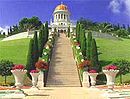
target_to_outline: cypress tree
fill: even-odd
[[[89,61],[91,57],[91,53],[90,55],[91,51],[92,39],[92,33],[90,32],[88,32],[87,41],[87,58]]]
[[[97,47],[95,39],[92,39],[92,43],[91,52],[91,62],[92,66],[96,68],[97,69],[99,69],[98,64],[99,64],[98,61],[98,56]]]
[[[43,35],[43,31],[42,26],[39,33],[39,43],[38,41],[39,45],[39,56],[42,57],[43,49],[43,44],[44,46],[43,42],[44,44],[43,40],[44,42]]]
[[[48,40],[49,31],[48,26],[48,22],[46,20],[45,27],[45,32],[44,30],[45,34],[45,42],[49,41]]]
[[[29,44],[29,48],[27,58],[26,68],[27,70],[27,75],[31,78],[29,74],[30,70],[36,68],[33,66],[35,66],[34,62],[33,59],[34,61],[33,56],[33,51],[34,41],[35,40],[31,39]]]
[[[67,30],[68,34],[68,37],[70,37],[70,25],[68,28],[68,32]]]
[[[34,59],[34,63],[36,63],[38,61],[39,57],[39,53],[38,44],[38,40],[37,31],[35,31],[34,35],[34,39],[33,37],[34,41],[33,52],[34,56],[33,54]]]
[[[83,28],[81,23],[79,26],[80,27],[79,30],[79,36],[78,39],[79,37],[79,41],[81,44],[83,37]]]
[[[83,28],[81,33],[82,35],[81,36],[81,40],[80,45],[81,43],[80,47],[81,45],[81,49],[83,56],[86,56],[86,44],[85,31]]]
[[[76,36],[78,43],[79,41],[80,29],[80,23],[77,23],[76,28]]]

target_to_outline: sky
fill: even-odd
[[[0,0],[0,31],[2,28],[5,32],[6,31],[8,27],[13,25],[18,24],[18,23],[21,19],[25,17],[29,18],[33,16],[38,16],[39,18],[42,22],[49,21],[50,21],[50,18],[52,18],[53,12],[56,6],[63,2],[63,4],[67,5],[69,10],[71,14],[71,20],[75,21],[81,18],[82,17],[97,22],[108,22],[116,24],[118,23],[123,24],[130,24],[130,0]]]

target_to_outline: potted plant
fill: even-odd
[[[103,69],[104,74],[105,73],[107,80],[108,89],[113,90],[114,86],[114,84],[115,78],[117,74],[119,71],[117,67],[118,66],[112,65],[107,65],[109,66],[105,66]]]
[[[44,87],[44,73],[47,69],[48,71],[48,64],[45,62],[41,60],[37,61],[39,62],[36,62],[35,66],[38,71],[40,71],[40,75],[38,77],[38,82],[37,86],[40,88]]]
[[[88,71],[88,75],[90,76],[91,82],[92,87],[94,87],[96,83],[96,78],[98,74],[96,70],[95,69],[91,69],[93,70]]]
[[[32,88],[36,88],[37,82],[38,81],[39,71],[37,70],[32,70],[31,69],[30,74],[32,78],[32,86],[33,84]]]
[[[24,76],[27,71],[27,69],[26,71],[24,65],[18,64],[20,65],[14,65],[14,66],[11,71],[15,79],[15,84],[16,88],[19,88],[23,86],[23,84]]]

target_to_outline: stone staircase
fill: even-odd
[[[60,34],[60,36],[56,42],[55,46],[53,51],[52,58],[49,69],[49,71],[48,75],[47,82],[46,86],[49,87],[47,86],[54,87],[80,87],[81,85],[80,86],[80,81],[79,79],[77,67],[73,57],[73,54],[70,42],[68,38],[63,34]]]

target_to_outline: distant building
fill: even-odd
[[[50,27],[53,33],[56,29],[57,32],[62,33],[62,32],[66,33],[68,29],[69,25],[70,27],[70,32],[74,32],[73,31],[76,26],[70,21],[70,13],[67,6],[61,3],[61,4],[56,7],[53,13],[53,19],[50,20]]]

